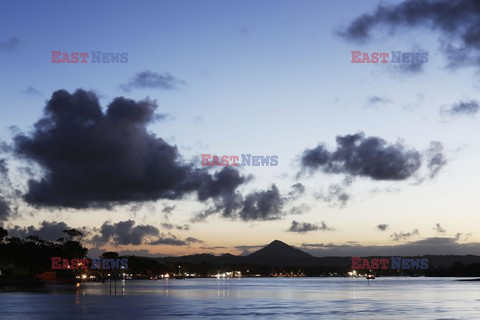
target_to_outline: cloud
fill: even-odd
[[[297,205],[291,207],[286,214],[289,215],[299,215],[310,210],[311,208],[312,207],[304,203],[301,204]]]
[[[477,255],[480,250],[480,243],[476,242],[472,243],[458,243],[456,238],[434,237],[398,245],[374,246],[368,246],[357,244],[343,244],[321,243],[303,243],[301,249],[315,256],[393,256],[405,256],[424,255],[428,254],[435,255]]]
[[[381,231],[386,231],[388,227],[388,224],[380,224],[376,226],[377,229]]]
[[[135,220],[128,220],[115,223],[105,222],[100,228],[98,234],[92,237],[90,242],[98,246],[112,244],[116,246],[123,245],[164,245],[181,246],[188,245],[192,243],[204,243],[200,240],[192,237],[189,237],[184,240],[178,238],[174,235],[170,233],[166,234],[162,234],[157,227],[150,225],[136,225]]]
[[[165,206],[162,210],[163,213],[169,214],[174,210],[176,206],[174,205],[172,206]]]
[[[187,237],[185,240],[186,242],[190,244],[191,243],[197,243],[201,244],[205,242],[201,240],[193,237]]]
[[[16,37],[12,37],[8,39],[8,40],[0,42],[0,50],[6,51],[10,51],[15,49],[16,48],[17,48],[20,43],[19,39]]]
[[[1,195],[0,198],[0,221],[5,221],[11,214],[11,210],[10,205]]]
[[[292,221],[291,225],[288,231],[291,232],[302,233],[306,233],[312,231],[333,231],[334,229],[329,227],[322,221],[320,227],[319,225],[305,222],[298,222],[294,220],[295,221]]]
[[[461,101],[456,103],[449,107],[445,106],[440,107],[440,112],[442,115],[453,116],[471,116],[471,117],[475,116],[478,112],[480,108],[479,102],[476,100],[464,100],[466,101]]]
[[[18,190],[15,190],[11,182],[9,175],[9,171],[6,159],[0,158],[0,222],[5,221],[13,215],[18,209],[14,207],[14,203],[16,199]],[[0,153],[2,148],[0,141]]]
[[[335,151],[328,151],[324,145],[320,143],[315,149],[308,149],[303,152],[301,159],[302,169],[313,172],[320,171],[330,174],[344,174],[352,176],[368,177],[374,180],[404,180],[410,178],[420,169],[422,162],[422,156],[420,152],[414,149],[407,147],[400,142],[394,144],[390,144],[380,137],[366,137],[363,132],[351,135],[339,136],[336,137],[337,147]]]
[[[205,210],[192,218],[191,222],[197,222],[204,221],[209,216],[216,213],[220,213],[224,218],[235,219],[240,219],[244,221],[263,220],[272,220],[279,219],[282,215],[286,214],[283,210],[283,208],[288,199],[281,195],[276,185],[274,183],[268,190],[253,191],[243,196],[238,193],[227,193],[228,197],[220,195],[220,201],[216,201],[216,205]]]
[[[136,73],[135,75],[130,81],[120,86],[125,92],[129,92],[133,89],[152,89],[173,90],[177,89],[185,84],[185,82],[176,78],[168,73],[159,73],[147,70]]]
[[[38,228],[32,225],[27,227],[14,226],[14,228],[9,230],[9,235],[14,237],[25,238],[28,236],[37,236],[43,240],[56,241],[57,239],[65,237],[64,230],[71,229],[66,223],[53,221],[52,222],[44,221],[40,223],[40,227]],[[86,233],[83,227],[80,231],[85,234]]]
[[[439,40],[441,50],[449,61],[448,65],[452,68],[469,65],[480,66],[480,8],[476,0],[409,0],[393,5],[380,4],[373,12],[364,14],[356,18],[345,28],[337,33],[349,41],[366,42],[372,38],[372,33],[378,30],[383,30],[392,34],[398,31],[402,32],[407,28],[424,27],[440,33]]]
[[[455,238],[458,242],[459,240],[468,241],[472,235],[472,233],[462,234],[464,233],[456,233],[456,234]],[[463,240],[462,238],[463,236]]]
[[[37,96],[43,96],[43,93],[31,86],[28,86],[27,88],[21,91],[21,93],[28,95]]]
[[[443,228],[441,226],[439,223],[436,223],[435,227],[433,227],[433,229],[436,233],[441,234],[445,234],[446,232],[447,231]]]
[[[301,183],[297,183],[291,186],[292,190],[287,194],[291,200],[293,200],[297,199],[302,195],[305,193],[305,186]]]
[[[441,170],[448,162],[441,143],[437,141],[431,141],[429,148],[425,151],[425,156],[429,173],[429,177],[432,179],[438,175]]]
[[[148,243],[153,238],[158,238],[160,234],[158,228],[148,225],[141,225],[135,226],[135,221],[131,220],[121,221],[117,223],[113,223],[105,222],[100,228],[99,235],[94,236],[92,240],[97,244],[104,244],[111,243],[115,245],[139,245]]]
[[[221,246],[201,246],[203,247],[199,247],[199,249],[206,250],[213,250],[222,249],[226,249],[229,247]]]
[[[376,106],[383,105],[387,104],[391,102],[391,100],[385,97],[377,96],[371,96],[367,98],[367,105],[372,106]]]
[[[154,201],[161,199],[179,200],[187,194],[196,192],[199,200],[203,201],[212,198],[228,212],[236,196],[236,188],[250,179],[241,175],[237,169],[230,167],[224,167],[212,175],[206,168],[197,168],[190,164],[183,162],[177,148],[147,130],[147,126],[154,121],[154,113],[157,108],[156,102],[149,100],[136,101],[120,97],[115,98],[103,112],[95,93],[79,89],[71,94],[64,90],[55,91],[44,109],[44,116],[35,124],[32,132],[28,134],[19,133],[14,138],[14,148],[17,156],[40,165],[46,174],[40,179],[28,181],[28,192],[23,196],[27,203],[37,207],[86,209],[87,208],[110,208],[114,206],[134,202]]]
[[[391,237],[393,241],[407,240],[412,237],[420,235],[418,228],[411,231],[413,232],[408,232],[406,233],[402,232],[396,233],[398,232],[394,232],[390,237]]]
[[[259,191],[253,192],[247,195],[243,203],[243,207],[239,213],[240,218],[245,221],[252,220],[267,220],[278,219],[282,213],[282,208],[285,201],[281,196],[278,189],[274,183],[269,190]]]
[[[341,183],[331,183],[326,192],[322,191],[319,192],[314,195],[315,198],[325,201],[333,206],[337,206],[341,208],[344,208],[352,197],[348,190],[349,186],[351,185],[353,181],[350,177],[346,177]]]
[[[169,223],[162,223],[161,226],[166,229],[169,230],[175,229],[181,231],[186,230],[184,231],[188,231],[190,228],[190,226],[186,224],[182,225],[176,225]]]
[[[188,245],[188,242],[184,240],[179,239],[176,237],[172,235],[171,235],[167,237],[162,237],[155,240],[149,243],[151,245],[164,245],[179,246],[183,246]]]
[[[237,187],[250,181],[253,178],[250,176],[246,177],[239,174],[238,170],[234,169],[231,167],[224,167],[222,170],[215,173],[212,179],[206,179],[200,186],[198,193],[198,197],[200,201],[205,201],[210,198],[214,199],[215,207],[214,212],[222,212],[223,217],[233,217],[235,210],[242,204],[242,197],[240,193],[236,192]]]
[[[418,74],[423,72],[425,68],[425,63],[399,63],[397,64],[393,64],[390,66],[392,70],[393,71],[404,74],[411,75]]]

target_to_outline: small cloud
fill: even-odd
[[[424,155],[425,155],[430,179],[435,178],[441,170],[448,162],[445,155],[444,151],[443,144],[437,141],[431,141],[429,148],[425,151]]]
[[[387,104],[391,102],[391,100],[385,97],[379,96],[371,96],[367,98],[367,105],[370,106],[378,106]]]
[[[376,226],[377,229],[381,231],[386,231],[389,225],[387,224],[380,224]]]
[[[413,75],[421,73],[424,71],[424,67],[425,63],[399,63],[391,66],[392,71],[407,75]]]
[[[347,204],[352,198],[352,197],[348,190],[353,181],[353,178],[348,176],[343,179],[343,181],[339,183],[332,183],[325,192],[321,191],[313,195],[315,198],[324,201],[332,206],[335,206],[340,208],[344,208]]]
[[[177,89],[181,86],[185,85],[185,81],[176,78],[168,73],[163,73],[154,72],[149,70],[145,70],[137,73],[130,81],[120,86],[125,92],[129,92],[133,89],[152,89],[173,90]]]
[[[329,227],[322,221],[320,227],[319,225],[305,222],[298,222],[294,220],[291,224],[290,228],[287,230],[290,232],[302,233],[306,233],[312,231],[334,231],[334,229],[330,227]]]
[[[182,225],[176,225],[169,223],[162,223],[161,226],[165,229],[170,230],[175,229],[181,231],[186,231],[190,230],[190,226],[186,224]]]
[[[0,50],[6,51],[10,51],[15,49],[16,48],[17,48],[20,43],[19,39],[15,37],[12,37],[8,39],[8,40],[0,42]]]
[[[418,228],[411,231],[413,232],[408,232],[406,233],[402,232],[396,233],[398,232],[394,232],[390,237],[394,240],[393,241],[407,240],[412,237],[420,235]]]
[[[197,124],[203,123],[204,121],[203,117],[199,116],[197,116],[193,118],[193,121]]]
[[[305,190],[305,186],[304,185],[300,183],[297,183],[291,186],[292,190],[288,193],[289,198],[292,200],[298,199],[300,196],[304,194]]]
[[[449,107],[445,106],[445,105],[440,108],[440,114],[453,117],[456,116],[468,116],[472,117],[476,115],[480,109],[480,105],[478,101],[476,100],[465,100],[456,103]]]
[[[436,223],[435,227],[433,227],[433,229],[436,233],[441,234],[445,234],[446,232],[447,231],[443,228],[441,226],[439,223]]]
[[[197,243],[202,244],[205,242],[201,240],[193,237],[188,237],[184,240],[189,244],[190,244],[194,243],[193,244]]]
[[[471,238],[472,234],[473,233],[465,233],[467,234],[461,233],[456,233],[455,238],[456,241],[467,241]]]
[[[43,93],[31,86],[29,86],[25,89],[20,91],[20,93],[27,95],[38,96],[43,96]]]

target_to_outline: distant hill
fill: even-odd
[[[350,262],[350,258],[339,257],[327,258],[321,258],[315,257],[299,249],[293,247],[279,240],[275,240],[263,248],[246,256],[238,256],[230,254],[225,254],[218,256],[210,254],[198,254],[179,257],[173,257],[157,258],[156,260],[163,263],[168,262],[186,262],[194,264],[208,263],[211,264],[239,264],[243,263],[248,264],[282,266],[312,266],[316,265],[335,266],[347,266]]]
[[[177,257],[156,258],[156,260],[162,263],[169,262],[180,262],[196,264],[200,264],[204,263],[220,265],[227,264],[248,264],[278,266],[311,266],[334,267],[348,268],[351,264],[351,257],[315,257],[297,248],[291,246],[279,240],[275,240],[263,248],[246,256],[238,256],[227,253],[219,256],[208,254],[199,254]],[[425,255],[429,260],[429,266],[448,267],[457,262],[464,264],[480,263],[480,256],[466,255],[467,256],[453,255]],[[384,257],[389,258],[389,256]]]
[[[276,240],[269,244],[265,247],[244,257],[244,259],[247,263],[256,264],[281,265],[312,265],[317,263],[317,259],[311,255],[301,250],[288,245],[286,243]]]

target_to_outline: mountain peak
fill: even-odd
[[[278,258],[303,259],[312,257],[311,255],[298,249],[291,246],[279,240],[275,240],[263,248],[249,255],[249,257],[261,257]]]

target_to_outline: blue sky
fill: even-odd
[[[445,67],[448,62],[439,43],[439,32],[421,26],[390,33],[387,27],[380,25],[373,31],[377,36],[371,41],[362,44],[348,41],[335,33],[362,14],[375,11],[378,1],[246,1],[238,2],[206,1],[86,1],[81,3],[65,2],[5,1],[0,14],[0,44],[17,37],[19,44],[0,50],[0,89],[2,96],[0,107],[0,138],[10,143],[13,132],[28,132],[42,115],[45,104],[55,90],[64,89],[71,92],[78,88],[96,92],[104,109],[115,97],[122,96],[136,100],[151,98],[158,103],[157,113],[167,114],[166,119],[149,124],[149,131],[178,147],[183,159],[200,165],[199,154],[238,155],[245,153],[279,156],[279,167],[242,168],[241,173],[254,175],[254,181],[239,188],[242,193],[267,189],[274,183],[286,195],[294,183],[301,183],[307,188],[301,198],[285,205],[285,210],[302,205],[310,208],[297,215],[287,214],[275,221],[246,221],[226,219],[214,214],[204,222],[191,223],[191,217],[209,206],[190,196],[178,201],[157,200],[133,212],[129,206],[106,209],[75,210],[67,208],[36,208],[22,201],[23,213],[4,222],[8,227],[36,225],[43,221],[62,221],[73,227],[99,228],[106,221],[113,223],[133,219],[139,225],[154,225],[164,234],[173,233],[179,238],[194,237],[204,242],[182,246],[120,246],[117,250],[145,250],[159,254],[235,251],[235,246],[265,244],[276,238],[300,247],[304,243],[328,243],[343,244],[353,241],[361,245],[394,245],[436,237],[454,238],[459,233],[470,236],[459,239],[459,243],[479,241],[474,226],[479,222],[476,195],[480,173],[476,169],[479,162],[478,121],[474,116],[448,117],[439,111],[462,100],[476,99],[479,81],[474,66],[451,70]],[[343,208],[314,196],[345,177],[320,172],[296,178],[301,168],[299,162],[302,152],[323,143],[332,151],[335,147],[335,137],[364,131],[366,136],[380,137],[393,144],[399,141],[419,151],[426,149],[431,141],[441,141],[448,161],[436,177],[419,184],[413,178],[402,181],[377,181],[367,178],[358,178],[347,188],[351,198]],[[391,65],[351,64],[351,50],[367,52],[415,51],[417,47],[430,54],[422,73],[408,74],[392,70]],[[50,62],[53,50],[65,52],[128,52],[128,64],[55,64]],[[161,74],[168,73],[180,81],[177,89],[141,88],[125,92],[120,88],[138,73],[147,70]],[[324,222],[335,231],[313,230],[307,233],[287,232],[293,220],[318,225]],[[188,224],[190,230],[162,230],[161,224],[166,222],[179,225]],[[420,234],[394,241],[393,233],[412,233],[417,228]],[[175,212],[167,217],[161,212],[162,206],[175,205]],[[371,97],[381,97],[385,102],[375,104],[369,103]],[[26,189],[26,183],[17,175],[11,178]],[[378,231],[377,224],[389,224],[387,231]],[[433,230],[438,222],[447,232]],[[28,87],[34,88],[38,93],[24,93]],[[10,157],[12,167],[21,161]],[[213,246],[226,246],[217,251]]]

